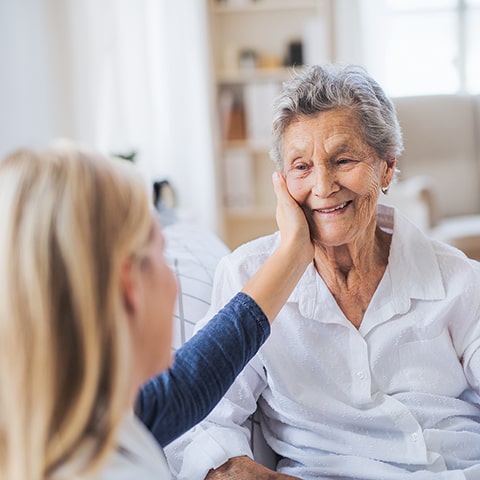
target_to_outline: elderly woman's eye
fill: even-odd
[[[340,158],[342,159],[338,159],[337,162],[338,165],[343,165],[348,164],[353,162],[355,161],[349,158]]]
[[[298,163],[294,165],[294,169],[299,171],[303,171],[307,169],[308,168],[306,164],[302,163]]]

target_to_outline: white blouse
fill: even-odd
[[[357,331],[346,318],[312,264],[307,270],[273,325],[271,336],[208,419],[167,447],[166,452],[170,466],[178,479],[203,479],[210,468],[218,467],[233,456],[251,455],[247,429],[240,426],[260,404],[264,437],[282,459],[277,470],[304,479],[326,479],[403,480],[413,473],[414,479],[480,479],[480,409],[477,405],[480,389],[480,263],[468,259],[456,249],[429,239],[403,216],[389,207],[379,206],[378,223],[383,230],[393,233],[388,266]],[[255,272],[279,242],[278,233],[242,246],[222,261],[217,271],[211,307],[206,319],[219,309]]]

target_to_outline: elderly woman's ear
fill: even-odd
[[[382,188],[388,188],[390,185],[394,177],[395,171],[396,161],[396,157],[392,157],[386,161],[385,164],[385,170],[382,183]]]

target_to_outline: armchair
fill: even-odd
[[[400,97],[393,100],[404,136],[405,150],[397,164],[400,171],[399,183],[392,185],[390,195],[381,199],[383,203],[394,205],[407,215],[431,236],[450,244],[464,251],[470,257],[480,260],[480,97],[471,95],[436,95],[420,97]]]

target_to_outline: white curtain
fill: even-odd
[[[65,39],[69,47],[63,50],[69,55],[65,58],[70,73],[73,122],[73,134],[77,140],[106,153],[127,153],[133,150],[138,152],[136,161],[148,181],[167,178],[176,190],[180,214],[211,228],[217,229],[215,170],[212,131],[210,66],[206,0],[55,0],[63,4],[66,22]]]
[[[334,56],[336,61],[361,65],[381,84],[383,84],[385,67],[386,44],[385,29],[385,12],[386,4],[385,0],[332,0],[333,10]]]

